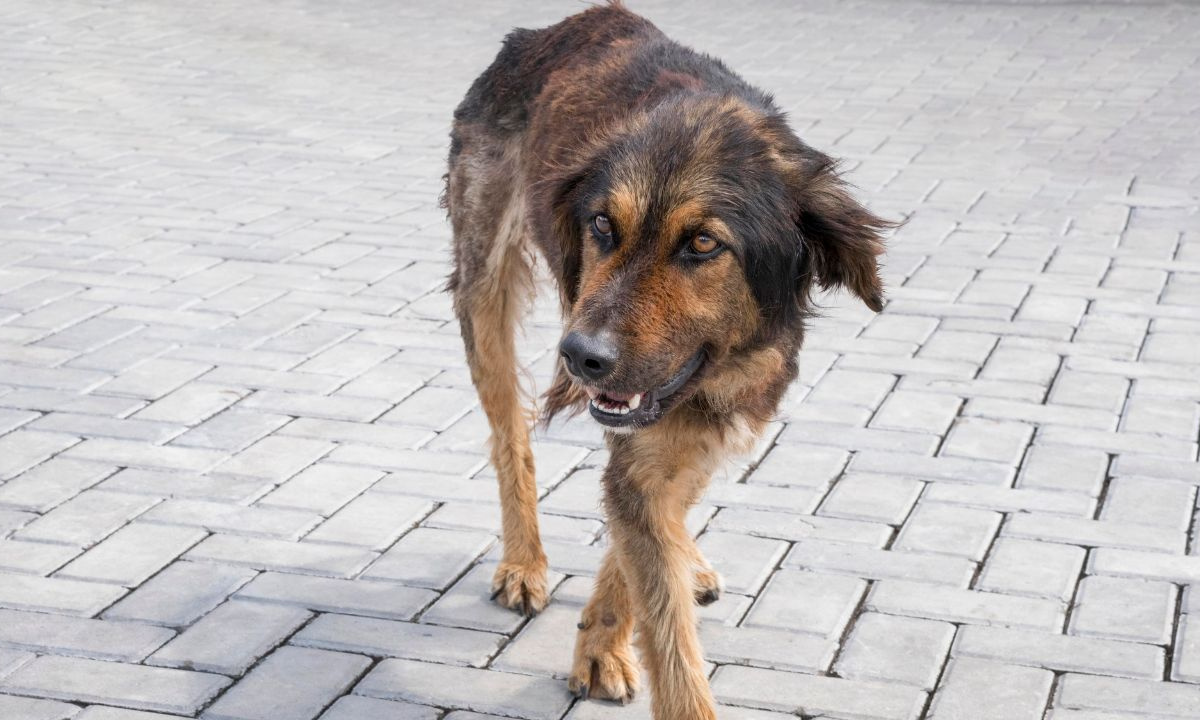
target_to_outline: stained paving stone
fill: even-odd
[[[648,692],[627,706],[569,700],[565,688],[576,621],[607,545],[600,488],[606,441],[586,415],[533,431],[552,605],[530,621],[488,600],[502,532],[486,430],[445,283],[452,254],[446,213],[438,206],[452,111],[511,26],[545,27],[568,10],[487,0],[465,11],[428,2],[322,4],[307,0],[270,8],[221,0],[193,9],[4,0],[0,69],[10,91],[0,117],[0,608],[0,717],[140,720],[185,716],[325,720],[649,719]],[[696,611],[724,717],[748,720],[1022,716],[1059,720],[1194,718],[1200,552],[1196,540],[1198,267],[1194,40],[1198,18],[1187,4],[836,3],[818,0],[800,17],[787,5],[646,1],[635,9],[690,45],[713,53],[773,95],[807,143],[845,161],[846,178],[867,208],[898,222],[882,262],[888,305],[877,315],[848,294],[818,294],[795,384],[753,452],[724,464],[686,525],[729,584],[721,601]],[[562,321],[553,289],[536,300],[517,348],[531,397],[545,390],[555,370]],[[190,646],[196,661],[237,677],[154,667],[149,655]]]

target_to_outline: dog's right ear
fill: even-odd
[[[576,166],[554,174],[538,182],[534,190],[533,209],[533,232],[544,241],[540,244],[552,271],[555,275],[567,307],[573,306],[579,291],[582,260],[582,221],[580,217],[580,203],[583,183],[587,178],[590,164],[582,163]]]

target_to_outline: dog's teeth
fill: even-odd
[[[642,398],[642,394],[637,394],[628,400],[627,404],[627,408],[629,411],[636,410],[640,405]]]

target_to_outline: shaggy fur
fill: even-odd
[[[766,426],[796,370],[813,288],[845,287],[877,312],[884,303],[877,263],[886,224],[851,198],[831,159],[798,140],[770,96],[750,86],[719,61],[674,43],[647,21],[616,3],[588,9],[547,29],[512,31],[494,63],[477,79],[455,113],[445,199],[453,227],[455,268],[449,282],[474,381],[492,429],[491,458],[497,472],[503,513],[504,553],[494,579],[495,597],[505,606],[534,614],[547,603],[546,560],[539,538],[528,404],[520,392],[513,334],[530,294],[534,254],[543,256],[558,286],[567,331],[608,338],[620,349],[611,372],[600,381],[583,381],[561,363],[545,401],[546,415],[589,408],[586,390],[608,397],[644,397],[647,404],[606,435],[611,459],[602,480],[612,542],[581,620],[569,687],[582,696],[629,700],[638,686],[633,631],[650,678],[655,720],[707,720],[716,717],[696,633],[694,603],[716,600],[721,583],[685,528],[685,512],[701,497],[712,473],[730,453],[746,451]]]

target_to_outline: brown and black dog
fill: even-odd
[[[569,687],[577,695],[629,700],[639,675],[632,647],[635,626],[642,659],[649,671],[655,720],[704,720],[716,717],[696,630],[694,603],[715,600],[721,584],[685,527],[685,516],[725,457],[748,449],[767,424],[796,371],[813,286],[847,288],[877,312],[884,302],[877,260],[883,249],[881,233],[890,226],[851,198],[831,159],[798,140],[769,95],[752,87],[717,60],[672,42],[652,24],[615,2],[586,10],[546,29],[512,31],[492,65],[477,79],[454,114],[445,200],[453,226],[455,268],[449,281],[473,379],[492,430],[491,457],[500,482],[504,551],[492,586],[501,604],[533,614],[547,603],[547,560],[539,537],[534,463],[529,440],[532,414],[519,387],[514,331],[533,289],[534,248],[541,252],[560,291],[565,327],[556,379],[546,396],[546,415],[585,408],[604,426],[611,459],[602,479],[611,542],[579,626]]]

